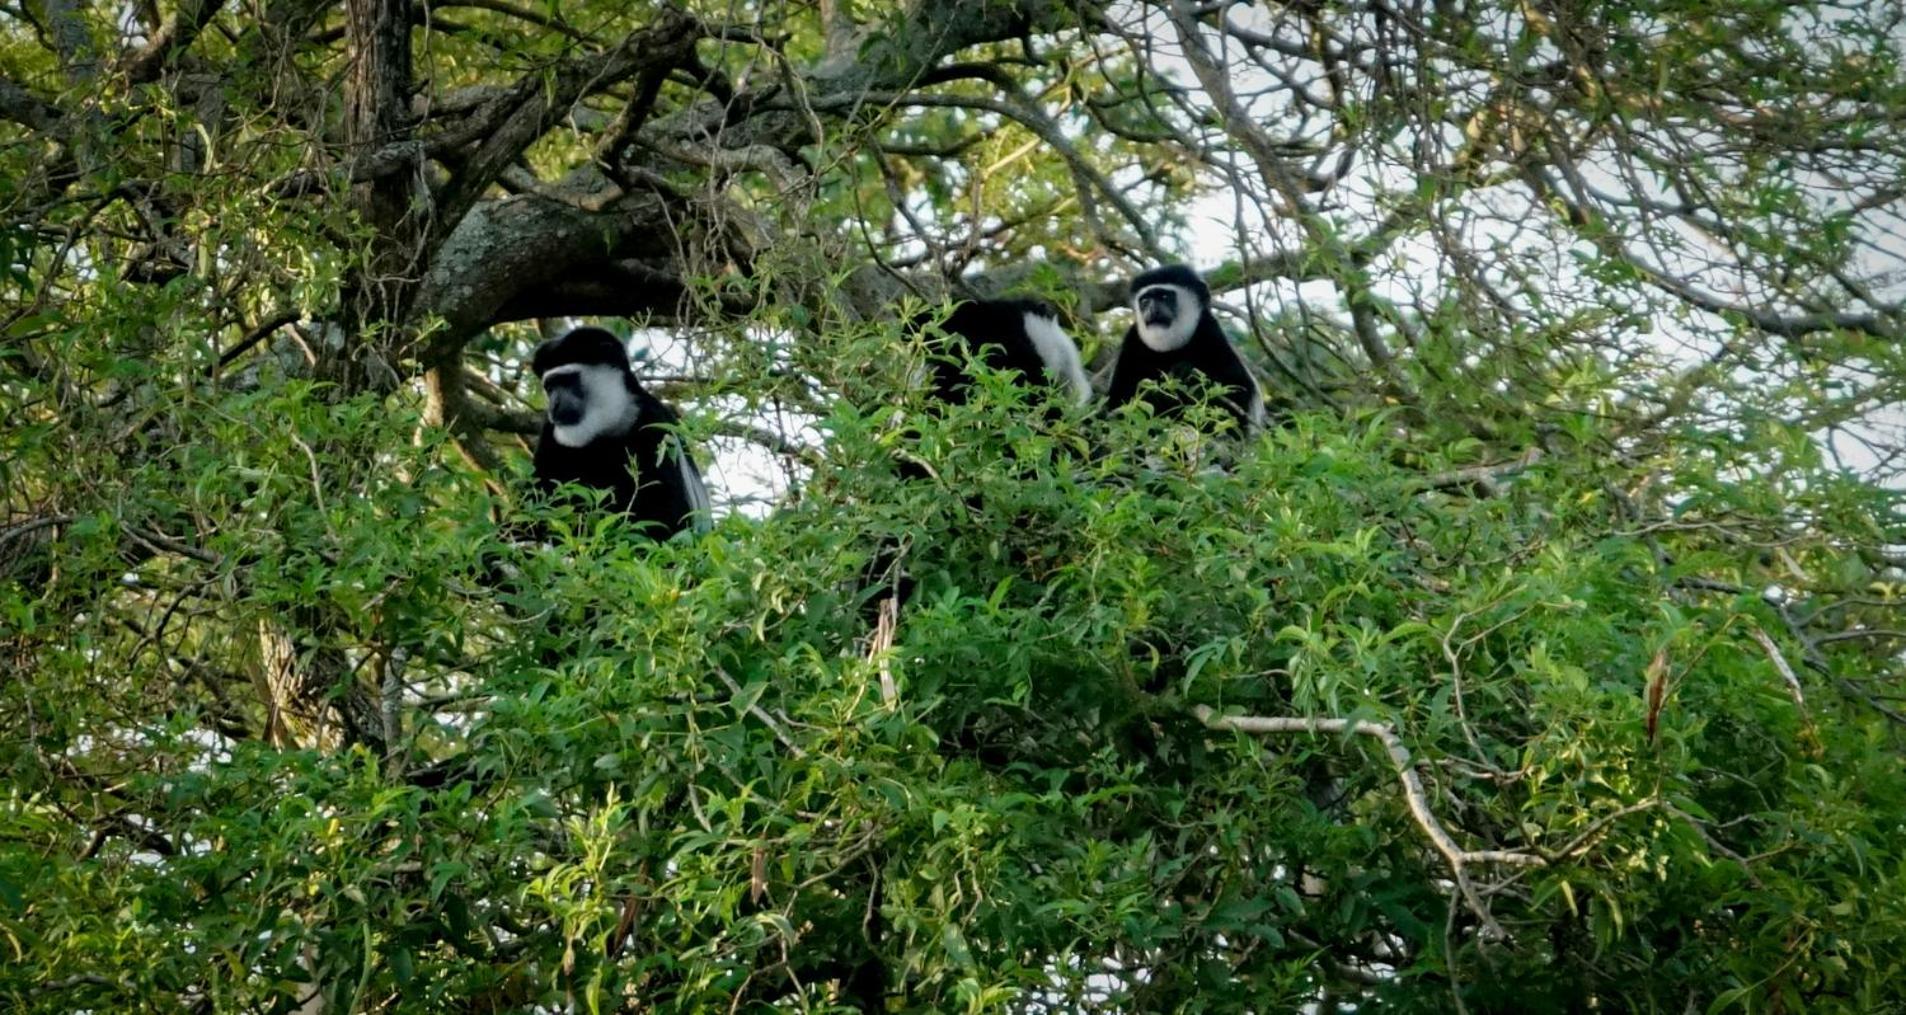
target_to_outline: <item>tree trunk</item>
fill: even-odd
[[[413,195],[425,195],[421,149],[414,169],[376,174],[352,185],[351,203],[361,222],[370,229],[369,258],[344,288],[341,341],[320,367],[320,376],[337,383],[345,394],[396,379],[392,368],[408,347],[405,322],[425,267],[419,245],[428,208],[413,206]],[[348,0],[346,26],[351,65],[346,80],[346,142],[349,161],[353,166],[410,138],[414,131],[408,108],[412,71],[409,35],[410,0]]]

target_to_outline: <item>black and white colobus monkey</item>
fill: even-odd
[[[687,528],[705,532],[711,522],[708,495],[690,454],[670,428],[680,421],[676,413],[642,387],[633,374],[624,342],[599,327],[580,327],[536,347],[532,365],[547,395],[548,407],[534,459],[534,474],[539,488],[547,495],[566,482],[609,491],[608,508],[625,512],[654,538],[666,539]]]
[[[1124,338],[1107,394],[1108,411],[1140,397],[1162,415],[1177,412],[1187,401],[1185,394],[1156,387],[1140,392],[1142,382],[1168,378],[1214,385],[1244,432],[1259,430],[1265,423],[1265,403],[1256,382],[1210,312],[1211,292],[1200,276],[1186,265],[1171,265],[1144,272],[1131,281],[1131,293],[1135,319]]]
[[[936,326],[934,313],[921,313],[907,322],[907,333],[924,337],[929,356],[927,380],[933,400],[955,405],[967,403],[974,381],[966,366],[967,358],[975,358],[993,369],[1017,371],[1028,386],[1055,388],[1072,403],[1083,404],[1094,396],[1077,345],[1059,325],[1055,308],[1042,300],[1026,299],[963,300]],[[899,544],[890,538],[877,549],[862,576],[861,586],[892,583],[892,594],[877,596],[866,604],[870,621],[886,601],[896,608],[910,598],[915,581],[901,568]],[[897,474],[909,480],[925,480],[931,473],[917,461],[902,455],[897,464]],[[979,506],[977,494],[964,499],[970,508]]]
[[[929,341],[934,397],[952,404],[965,404],[973,381],[962,365],[962,358],[971,354],[996,370],[1017,370],[1031,382],[1040,382],[1061,388],[1070,400],[1082,404],[1093,396],[1076,343],[1059,325],[1055,308],[1043,301],[1027,299],[1002,299],[962,301],[938,326],[950,342]],[[932,316],[923,314],[912,321],[911,331],[924,331]]]

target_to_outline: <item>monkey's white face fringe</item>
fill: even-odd
[[[551,369],[543,377],[545,385],[550,378],[574,375],[580,378],[584,410],[582,419],[573,425],[553,424],[553,438],[563,447],[580,448],[603,436],[627,433],[637,422],[641,411],[625,382],[623,372],[612,366],[572,364]]]
[[[1059,326],[1056,320],[1027,311],[1024,315],[1025,332],[1052,378],[1066,387],[1076,404],[1084,404],[1092,398],[1091,387],[1083,369],[1077,345]]]
[[[1139,338],[1151,350],[1162,353],[1175,351],[1185,346],[1195,333],[1203,309],[1195,293],[1188,289],[1177,285],[1157,285],[1148,287],[1135,296],[1133,306]],[[1153,324],[1146,322],[1139,308],[1140,299],[1147,295],[1168,292],[1175,297],[1175,316],[1165,324]]]

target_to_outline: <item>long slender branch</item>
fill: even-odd
[[[1221,113],[1225,131],[1246,150],[1271,188],[1284,198],[1296,220],[1327,263],[1350,308],[1354,332],[1367,357],[1379,368],[1390,368],[1395,356],[1376,326],[1370,281],[1344,244],[1318,221],[1303,199],[1305,188],[1295,171],[1278,152],[1276,143],[1260,126],[1234,92],[1228,72],[1206,47],[1194,19],[1194,11],[1180,0],[1172,0],[1171,14],[1185,57],[1199,81]]]
[[[484,10],[500,14],[548,29],[579,41],[587,42],[592,41],[588,34],[565,22],[559,17],[549,17],[527,7],[499,0],[445,0],[434,5],[437,9],[464,8]]]
[[[1105,174],[1090,163],[1050,117],[1028,100],[1004,101],[987,97],[932,93],[882,92],[838,93],[814,98],[811,104],[816,111],[842,111],[867,106],[968,108],[992,113],[1020,124],[1060,155],[1074,175],[1082,195],[1089,198],[1095,194],[1110,202],[1132,229],[1148,253],[1162,259],[1152,224]]]
[[[1467,873],[1471,864],[1495,864],[1538,867],[1547,865],[1545,858],[1533,854],[1498,850],[1467,850],[1461,847],[1436,818],[1407,748],[1391,726],[1364,720],[1319,718],[1250,716],[1221,716],[1206,705],[1195,706],[1192,713],[1210,729],[1257,734],[1342,734],[1347,732],[1375,739],[1382,745],[1393,766],[1412,817],[1449,866],[1454,886],[1453,892],[1461,895],[1481,926],[1484,936],[1498,941],[1508,936],[1492,915]]]
[[[1254,716],[1221,716],[1208,706],[1198,705],[1192,713],[1210,729],[1257,734],[1333,734],[1352,733],[1377,740],[1384,748],[1396,772],[1412,817],[1453,869],[1459,872],[1470,864],[1489,863],[1522,866],[1545,866],[1547,861],[1533,854],[1496,850],[1467,850],[1456,843],[1431,810],[1427,794],[1414,768],[1410,753],[1392,727],[1371,721],[1323,718]]]
[[[770,714],[756,703],[752,703],[747,706],[746,711],[767,726],[777,740],[797,759],[806,758],[806,752],[788,736],[782,725]],[[717,667],[714,672],[738,699],[742,694],[744,689],[735,679],[724,670]]]
[[[287,309],[269,317],[246,333],[237,343],[220,354],[216,362],[207,368],[206,374],[213,375],[284,326],[295,323],[303,317],[302,311],[295,309]]]
[[[40,529],[70,523],[77,516],[70,514],[56,514],[32,518],[6,528],[0,528],[0,548],[10,542]]]
[[[1570,196],[1541,170],[1532,167],[1523,176],[1539,198],[1560,204],[1570,225],[1608,258],[1627,264],[1649,285],[1693,307],[1722,317],[1737,317],[1761,333],[1784,338],[1798,338],[1825,331],[1840,330],[1858,332],[1885,340],[1897,340],[1902,336],[1897,320],[1903,308],[1897,304],[1872,313],[1830,312],[1787,314],[1726,301],[1662,270],[1630,251],[1615,232],[1605,226],[1590,208]]]
[[[1420,481],[1425,489],[1446,489],[1476,487],[1485,496],[1495,496],[1501,493],[1501,482],[1526,470],[1542,458],[1542,448],[1532,447],[1521,455],[1506,462],[1465,467],[1424,475]]]

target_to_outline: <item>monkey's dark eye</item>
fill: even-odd
[[[577,374],[569,373],[545,376],[542,380],[542,384],[546,392],[552,393],[560,390],[567,391],[579,391],[581,386],[581,377]]]

